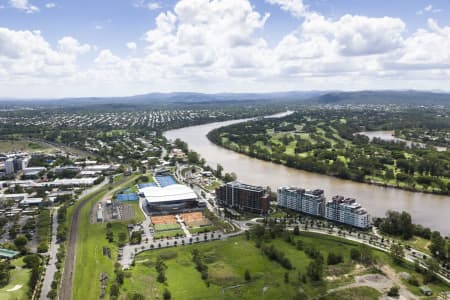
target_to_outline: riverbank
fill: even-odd
[[[327,192],[327,198],[338,194],[355,198],[360,203],[374,216],[384,216],[387,210],[404,210],[412,214],[414,222],[439,231],[446,235],[450,233],[447,220],[446,212],[450,210],[449,196],[419,193],[367,183],[360,183],[287,167],[282,165],[256,159],[218,146],[207,139],[206,135],[211,131],[217,128],[247,121],[247,119],[222,122],[218,122],[172,130],[164,132],[164,136],[170,140],[180,139],[186,142],[191,150],[198,152],[205,159],[207,164],[213,167],[219,164],[223,167],[225,172],[234,172],[241,181],[251,184],[267,186],[274,190],[282,186],[294,186],[312,189],[321,188]]]

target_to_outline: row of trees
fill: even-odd
[[[430,240],[429,250],[434,257],[441,261],[450,261],[450,245],[438,231],[433,231],[420,225],[413,224],[409,213],[405,212],[388,211],[385,217],[374,219],[374,223],[383,233],[400,237],[405,240],[409,240],[414,236],[418,236]]]

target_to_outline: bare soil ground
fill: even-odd
[[[408,290],[402,282],[399,276],[391,267],[387,265],[383,265],[380,269],[386,275],[378,274],[370,274],[355,276],[355,282],[335,289],[330,290],[329,293],[350,288],[362,287],[364,286],[374,288],[384,295],[380,299],[386,300],[389,299],[393,299],[393,298],[387,296],[387,291],[393,286],[397,286],[400,288],[399,292],[400,296],[395,299],[402,300],[418,300],[419,298]]]

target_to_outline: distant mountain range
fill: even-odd
[[[51,107],[68,107],[112,105],[116,107],[122,106],[126,107],[143,105],[144,106],[152,105],[195,104],[202,104],[223,103],[228,102],[232,103],[239,102],[261,101],[274,102],[296,102],[308,104],[397,104],[424,105],[450,105],[450,93],[415,91],[369,91],[347,92],[323,91],[294,91],[290,92],[260,93],[226,93],[210,94],[183,92],[177,93],[155,93],[124,97],[100,97],[51,99],[28,99],[24,100],[12,99],[0,99],[0,105],[5,106],[28,106]]]
[[[313,102],[321,104],[395,104],[426,105],[450,105],[450,94],[447,93],[416,91],[360,91],[358,92],[335,92],[327,93],[311,99]]]

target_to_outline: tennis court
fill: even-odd
[[[191,228],[200,227],[206,226],[211,224],[211,222],[205,217],[204,217],[203,213],[199,212],[192,212],[190,213],[186,213],[182,214],[182,220],[183,218],[185,224]]]
[[[151,221],[154,225],[161,224],[170,224],[177,223],[177,221],[174,215],[166,215],[162,216],[153,216],[151,217]]]
[[[157,187],[157,184],[155,183],[140,183],[142,184],[138,184],[138,188],[141,189],[149,187]]]
[[[179,229],[181,226],[177,223],[173,224],[160,224],[154,225],[154,227],[157,232],[165,231],[169,231]]]
[[[165,187],[171,185],[177,184],[177,181],[173,178],[175,177],[169,176],[155,176],[155,180],[158,182],[161,187]]]
[[[130,201],[138,201],[139,199],[138,195],[135,193],[132,193],[128,194],[119,194],[117,195],[117,199],[119,202]]]

